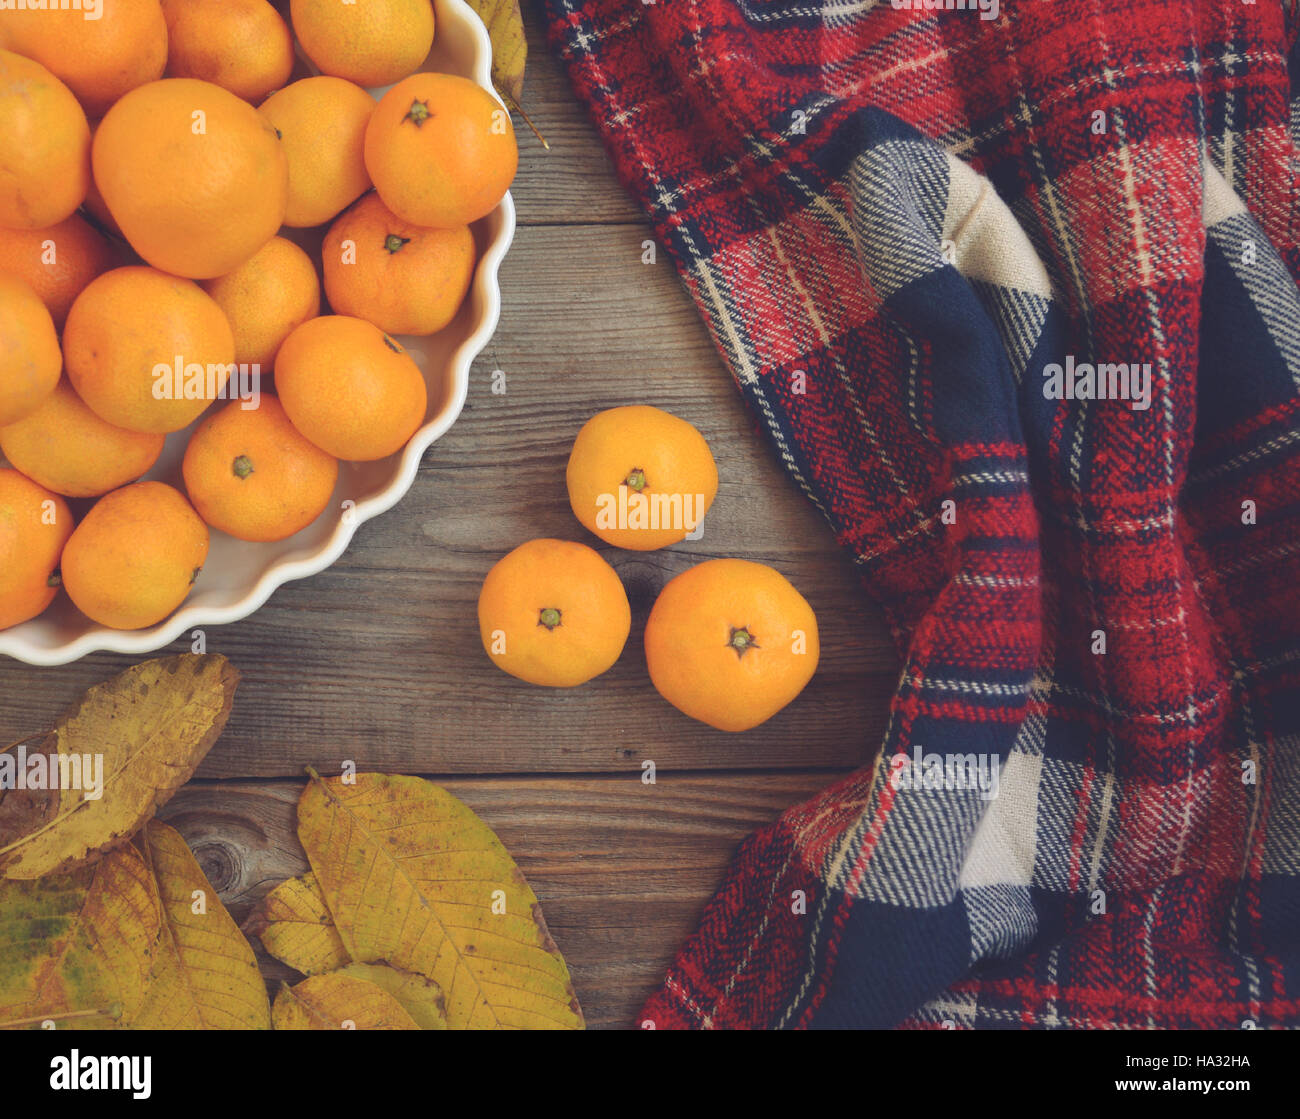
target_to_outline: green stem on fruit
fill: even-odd
[[[421,127],[426,120],[430,118],[431,114],[427,101],[413,100],[411,106],[406,115],[403,119],[411,121],[417,128]]]
[[[394,234],[388,234],[385,239],[384,246],[385,250],[390,254],[394,254],[400,250],[405,244],[409,243],[410,238],[404,238]]]
[[[251,459],[245,455],[240,455],[234,459],[232,466],[232,471],[235,476],[241,480],[245,479],[255,471]]]
[[[760,647],[746,627],[732,627],[727,645],[736,651],[738,658],[742,658],[749,649]]]
[[[548,631],[552,631],[560,625],[561,621],[561,610],[554,608],[543,608],[539,614],[539,625],[548,629]]]

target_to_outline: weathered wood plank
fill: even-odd
[[[660,774],[656,786],[643,785],[637,775],[622,779],[452,779],[441,782],[492,826],[521,867],[542,902],[548,925],[567,961],[589,1026],[626,1028],[660,979],[677,948],[694,926],[741,837],[832,782],[839,772],[793,772],[777,775],[682,777]],[[297,782],[208,784],[193,781],[159,814],[186,837],[215,888],[239,921],[278,882],[307,868],[295,831],[295,808],[302,786]],[[274,984],[295,974],[266,956],[255,942],[265,972]]]
[[[525,224],[598,224],[620,222],[647,226],[643,214],[617,181],[611,162],[585,112],[575,98],[564,71],[545,43],[538,4],[523,4],[529,51],[522,106],[551,146],[548,153],[520,118],[514,119],[521,153],[514,193],[520,204],[520,221]]]
[[[252,619],[207,633],[207,648],[229,655],[246,675],[231,724],[203,767],[200,777],[297,776],[303,764],[349,757],[375,769],[448,773],[593,772],[636,767],[644,756],[676,770],[855,765],[877,745],[895,672],[894,652],[878,618],[863,600],[851,563],[755,432],[754,424],[667,261],[643,266],[638,237],[623,227],[524,228],[503,269],[504,313],[498,336],[475,370],[468,408],[452,430],[429,451],[414,488],[396,509],[361,529],[349,552],[327,573],[282,589]],[[580,424],[601,408],[633,402],[658,404],[695,422],[711,441],[722,483],[701,540],[649,554],[602,549],[626,581],[634,609],[634,631],[620,663],[603,677],[575,690],[536,689],[498,672],[479,645],[475,607],[480,581],[495,559],[530,537],[555,536],[597,543],[573,518],[564,488],[564,463]],[[656,695],[646,675],[639,634],[661,585],[691,563],[722,554],[769,562],[787,574],[815,607],[822,629],[822,667],[803,696],[769,723],[743,736],[720,733],[679,715]],[[129,664],[127,658],[100,655],[64,669],[37,670],[0,662],[0,733],[14,739],[50,723],[84,688]],[[506,393],[491,392],[494,369],[506,371]]]

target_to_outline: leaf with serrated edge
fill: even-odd
[[[308,874],[282,882],[266,895],[244,926],[245,932],[257,936],[269,954],[295,970],[309,976],[338,970],[350,963],[351,959],[338,933],[314,875]]]
[[[466,806],[447,791],[420,778],[359,773],[347,781],[312,777],[298,805],[298,834],[349,955],[361,962],[385,962],[432,978],[442,989],[451,1028],[582,1028],[582,1018],[566,966],[545,925],[538,900],[496,835]],[[493,894],[500,890],[506,912],[493,914]]]
[[[59,1028],[104,1028],[128,1023],[143,1004],[155,953],[162,934],[162,914],[150,871],[135,848],[127,845],[69,876],[49,877],[36,881],[0,881],[0,1025],[22,1023],[38,1026],[43,1019],[53,1019]]]
[[[487,28],[493,49],[492,68],[492,81],[517,102],[521,99],[527,54],[527,45],[524,24],[519,0],[468,0]]]
[[[373,982],[338,972],[306,978],[293,987],[283,985],[274,1002],[272,1018],[275,1030],[335,1030],[339,1029],[378,1030],[418,1029],[415,1021],[394,997]]]
[[[188,654],[145,662],[88,691],[51,734],[62,757],[103,755],[103,791],[98,799],[86,799],[80,789],[62,789],[58,811],[33,831],[0,841],[0,876],[24,880],[68,871],[86,859],[127,843],[145,821],[187,781],[226,725],[239,676],[234,667],[222,656]]]
[[[252,948],[222,904],[183,838],[172,828],[156,820],[147,824],[137,842],[156,882],[164,919],[164,930],[141,1011],[130,1016],[129,1025],[140,1028],[270,1029],[270,1005]],[[195,913],[195,894],[202,891],[203,912]]]
[[[398,1001],[422,1030],[447,1030],[444,1000],[440,989],[434,981],[424,976],[384,964],[351,963],[336,973],[367,980],[384,989]]]

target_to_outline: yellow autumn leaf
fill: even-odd
[[[414,1030],[419,1027],[394,997],[373,982],[338,972],[306,978],[292,988],[284,984],[274,1002],[272,1017],[275,1030],[400,1029]]]
[[[26,787],[27,781],[18,782],[19,772],[44,766],[44,772],[57,771],[58,755],[51,736],[44,732],[0,749],[0,846],[40,828],[57,814],[59,806],[59,789]],[[43,760],[32,763],[31,758],[39,754]]]
[[[45,1019],[54,1019],[59,1028],[78,1027],[104,1028],[127,1022],[144,1004],[155,949],[162,935],[162,916],[151,874],[139,853],[128,845],[70,876],[48,877],[40,880],[0,882],[0,1025],[39,1025]]]
[[[257,936],[268,953],[295,970],[309,976],[334,971],[344,967],[352,961],[336,929],[314,875],[308,873],[301,877],[284,881],[267,894],[245,925],[245,931]]]
[[[269,1028],[269,1002],[252,950],[220,902],[182,838],[172,829],[156,821],[149,824],[139,846],[128,844],[70,875],[0,882],[0,1025],[38,1025],[51,1018],[59,1028]]]
[[[251,947],[217,896],[182,837],[170,827],[156,820],[147,824],[138,841],[142,854],[155,879],[163,914],[163,931],[142,1008],[130,1016],[127,1024],[137,1028],[202,1028],[269,1029],[271,1005]]]
[[[258,936],[267,953],[306,976],[337,973],[367,980],[386,990],[406,1009],[421,1030],[447,1029],[444,1000],[439,986],[427,977],[385,964],[354,963],[342,942],[314,875],[309,872],[300,877],[283,881],[268,894],[245,924],[246,931]]]
[[[444,1000],[440,989],[434,981],[423,976],[384,964],[352,963],[341,969],[337,974],[368,980],[386,991],[398,1001],[422,1030],[447,1030]]]
[[[57,808],[42,814],[40,821],[17,834],[0,833],[0,877],[27,880],[68,871],[86,859],[124,845],[191,775],[226,725],[239,675],[224,656],[187,654],[145,662],[88,691],[78,705],[65,716],[27,761],[57,753],[58,774],[44,776],[58,780]],[[0,785],[16,788],[18,748],[0,753]],[[24,780],[29,786],[36,771],[24,768]]]
[[[545,925],[538,900],[496,835],[466,806],[447,791],[420,778],[362,773],[347,781],[312,776],[298,807],[298,833],[347,952],[358,962],[384,962],[434,979],[444,994],[448,1024],[453,1028],[582,1028],[583,1021],[566,966]]]
[[[493,47],[492,78],[495,85],[517,103],[521,100],[527,53],[525,30],[519,0],[467,0],[481,18],[488,32]]]

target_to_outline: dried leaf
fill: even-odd
[[[0,882],[0,1024],[31,1023],[37,1025],[45,1018],[67,1019],[70,1026],[105,1028],[127,1023],[143,1004],[153,963],[152,954],[162,935],[162,915],[152,877],[141,855],[128,845],[70,876],[29,881]]]
[[[170,827],[156,820],[148,823],[137,842],[156,881],[165,924],[143,1007],[128,1023],[137,1028],[205,1028],[270,1029],[270,1003],[252,948],[222,904],[182,837]]]
[[[17,780],[18,758],[29,759],[39,754],[45,760],[33,764],[49,768],[51,761],[57,767],[58,753],[52,736],[43,732],[5,748],[1,753],[7,753],[12,760],[8,763],[0,762],[0,846],[40,828],[58,813],[60,793],[57,788],[35,788],[19,787]],[[14,765],[14,780],[10,781],[7,774],[7,765]]]
[[[445,790],[419,778],[359,773],[347,783],[339,779],[322,780],[314,775],[298,804],[299,835],[347,952],[359,962],[386,962],[436,981],[445,995],[448,1024],[453,1028],[582,1028],[582,1017],[564,961],[547,930],[537,898],[494,833],[466,806]]]
[[[208,883],[182,838],[172,829],[156,821],[149,824],[139,847],[126,845],[70,875],[0,883],[0,1025],[34,1024],[53,1018],[61,1028],[268,1028],[270,1021],[269,1003],[252,951]],[[205,913],[195,914],[195,890],[202,890]]]
[[[443,995],[437,984],[427,977],[383,964],[353,963],[340,970],[339,974],[367,980],[384,989],[398,1001],[422,1030],[447,1030],[447,1023]]]
[[[521,99],[527,54],[527,44],[522,14],[519,0],[468,0],[471,7],[477,12],[487,29],[493,47],[492,76],[494,84],[517,102]]]
[[[0,833],[0,877],[25,880],[68,871],[85,860],[124,845],[190,776],[225,727],[238,681],[238,671],[222,656],[188,654],[145,662],[88,691],[79,704],[52,731],[37,752],[57,749],[63,769],[57,809],[36,826],[17,835]],[[102,786],[97,797],[86,796],[81,786],[91,786],[96,759],[102,762]],[[12,751],[0,754],[0,783],[5,783],[4,759],[15,757]]]
[[[416,1023],[393,996],[373,982],[338,972],[307,978],[293,987],[283,985],[273,1005],[272,1019],[275,1030],[400,1029],[418,1029]]]
[[[314,875],[309,874],[282,882],[267,895],[245,924],[245,931],[257,936],[268,953],[290,967],[308,976],[331,972],[346,966],[352,961],[336,929]]]

